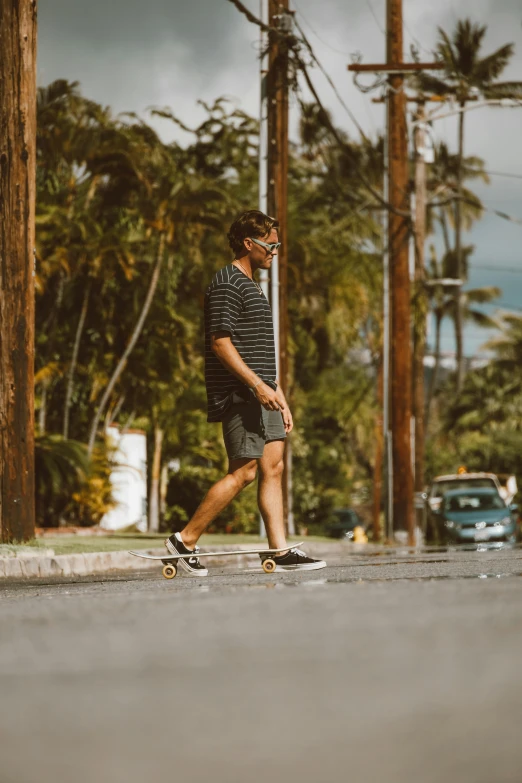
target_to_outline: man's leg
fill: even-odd
[[[258,494],[258,503],[266,528],[268,539],[269,548],[275,549],[287,547],[284,527],[282,477],[284,465],[283,459],[285,440],[275,440],[265,444],[263,455],[258,461],[259,471]]]
[[[245,458],[230,461],[228,474],[214,485],[210,489],[203,499],[195,513],[187,525],[181,532],[181,537],[186,547],[193,549],[196,545],[199,538],[211,523],[247,485],[255,480],[257,469],[256,459]]]
[[[258,461],[259,468],[258,501],[268,534],[269,548],[278,549],[288,548],[285,535],[283,513],[283,496],[282,485],[284,440],[276,440],[266,443],[263,455]],[[273,556],[277,571],[316,570],[326,567],[325,561],[315,559],[296,548],[289,548],[287,552],[279,554]]]

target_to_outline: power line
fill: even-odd
[[[497,309],[509,309],[517,311],[522,311],[521,307],[517,305],[512,305],[508,303],[505,303],[505,304],[497,306]]]
[[[498,210],[481,205],[480,208],[481,211],[486,212],[493,214],[507,221],[515,224],[522,225],[522,219],[517,217],[512,216],[500,210]],[[472,206],[477,207],[476,202],[466,198],[460,196],[460,200],[464,203],[468,204]],[[457,196],[448,199],[447,204],[450,201],[455,200],[459,197]],[[431,204],[431,206],[440,206],[443,204]]]
[[[321,100],[309,75],[307,67],[301,58],[298,46],[290,45],[295,63],[303,75],[307,85],[323,115],[324,121],[326,126],[341,148],[346,148],[348,145],[332,122]],[[354,160],[354,172],[363,185],[382,206],[392,213],[411,220],[410,212],[399,210],[392,204],[384,199],[363,173]],[[286,35],[276,28],[269,27],[251,13],[240,0],[229,0],[249,21],[268,31],[273,31],[279,35]],[[328,74],[324,71],[302,29],[296,24],[302,36],[303,41],[313,59],[321,69],[332,86],[336,89]],[[368,140],[359,123],[343,101],[343,104],[361,133],[363,139]]]
[[[265,31],[272,31],[272,28],[254,15],[240,0],[229,0],[247,19],[250,22],[255,24]]]
[[[306,83],[322,113],[324,120],[326,126],[341,148],[347,148],[347,144],[333,124],[325,108],[322,103],[310,77],[306,66],[297,53],[295,55],[298,65],[305,78]],[[390,203],[384,199],[363,173],[355,161],[353,161],[354,171],[364,187],[368,190],[381,206],[393,213],[411,220],[411,213],[399,210]]]
[[[411,28],[405,18],[403,18],[404,25],[410,37],[414,44],[418,47],[418,51],[423,51],[430,56],[433,56],[433,52],[425,47],[421,44],[419,39],[413,33]]]
[[[477,264],[472,262],[469,266],[469,271],[473,271],[475,269],[479,269],[491,271],[495,271],[507,273],[518,274],[522,274],[522,268],[508,267],[499,266],[493,265],[487,265]]]
[[[350,57],[350,53],[340,50],[332,46],[323,39],[312,26],[303,13],[297,5],[294,0],[293,4],[295,7],[297,12],[302,19],[309,28],[312,33],[321,43],[332,51],[343,56],[343,57],[348,58]]]
[[[371,0],[366,0],[366,3],[375,21],[377,26],[382,34],[385,35],[385,31],[380,22],[373,7]]]
[[[493,214],[507,221],[520,225],[522,225],[522,219],[514,217],[502,211],[490,208],[483,207],[484,210]]]
[[[522,174],[514,174],[505,172],[491,171],[485,171],[485,173],[491,176],[498,176],[516,179],[522,179]]]
[[[319,60],[305,34],[297,20],[296,19],[295,23],[310,54],[310,55],[325,77],[332,88],[336,96],[359,132],[364,141],[368,141],[368,138],[355,116],[351,111],[340,94],[335,84]]]
[[[360,125],[351,111],[345,103],[335,84],[313,50],[310,43],[299,24],[295,19],[295,25],[301,34],[303,40],[309,50],[310,55],[321,71],[329,83],[339,101],[353,122],[364,139],[366,137]],[[352,55],[333,48],[322,39],[313,29],[308,22],[306,22],[319,41],[335,52],[343,54],[344,57],[349,57]],[[375,132],[375,127],[374,120],[365,103],[365,108],[367,116]],[[306,21],[301,11],[298,11],[299,15]]]

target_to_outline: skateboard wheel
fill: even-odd
[[[175,577],[177,573],[177,569],[175,565],[171,564],[166,564],[168,565],[164,565],[162,572],[165,579],[171,579]]]
[[[272,573],[274,572],[276,568],[276,564],[274,560],[272,559],[267,559],[263,561],[262,567],[264,572],[268,574],[268,573]]]

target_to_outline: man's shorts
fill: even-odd
[[[253,398],[246,402],[234,402],[226,413],[222,423],[224,440],[229,460],[244,459],[242,458],[257,459],[262,458],[265,444],[272,441],[286,439],[286,434],[281,411],[269,411],[262,407],[257,399]]]

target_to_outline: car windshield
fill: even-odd
[[[487,488],[496,488],[495,482],[489,478],[476,478],[472,479],[459,479],[434,482],[431,492],[431,497],[441,497],[447,492],[451,490]]]
[[[447,497],[444,502],[444,507],[446,511],[450,511],[457,512],[461,511],[490,510],[505,508],[505,504],[501,497],[497,494],[471,494]]]

